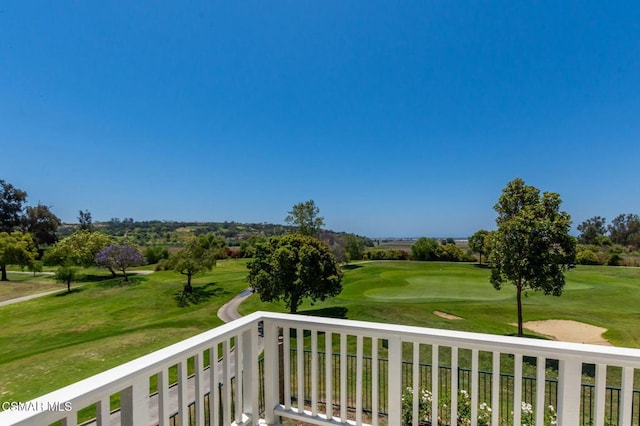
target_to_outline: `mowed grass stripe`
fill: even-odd
[[[222,261],[209,273],[196,277],[194,287],[209,295],[199,303],[184,307],[179,307],[174,295],[182,290],[185,278],[171,270],[135,278],[131,285],[115,285],[117,281],[108,280],[87,284],[76,292],[62,296],[52,295],[0,308],[0,396],[4,399],[25,401],[192,336],[221,324],[216,314],[219,307],[248,286],[246,279],[246,261]]]

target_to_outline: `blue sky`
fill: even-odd
[[[250,1],[236,2],[100,1],[33,1],[0,2],[0,177],[29,193],[29,204],[46,203],[65,221],[75,221],[79,209],[90,209],[95,220],[119,218],[281,223],[294,203],[314,198],[329,228],[372,236],[467,236],[481,228],[494,229],[493,207],[506,183],[518,176],[544,191],[559,192],[575,224],[598,214],[610,220],[620,213],[640,213],[640,3],[636,1],[476,1]]]

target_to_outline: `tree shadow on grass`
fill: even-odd
[[[103,288],[111,288],[129,286],[135,286],[147,281],[147,278],[143,276],[128,276],[128,281],[125,281],[125,279],[122,275],[114,278],[110,277],[105,280],[101,280],[97,285]]]
[[[79,293],[85,290],[85,289],[81,287],[79,288],[73,288],[69,291],[63,291],[65,292],[55,294],[55,297],[61,297],[70,296],[68,295]]]
[[[347,265],[342,265],[342,269],[351,270],[358,269],[363,267],[362,265],[354,264],[345,264]]]
[[[347,319],[348,308],[339,306],[337,307],[331,307],[316,309],[307,310],[298,312],[301,315],[316,316],[321,317],[343,319]]]
[[[485,269],[489,269],[492,267],[489,264],[483,263],[482,264],[474,263],[474,267],[479,268]]]
[[[187,292],[183,289],[178,291],[173,295],[179,307],[186,307],[192,305],[196,305],[203,303],[216,296],[221,296],[230,294],[230,292],[220,287],[215,283],[208,283],[200,286],[192,287],[192,292]]]
[[[99,282],[113,279],[114,278],[108,275],[85,274],[79,274],[75,280],[77,282]]]

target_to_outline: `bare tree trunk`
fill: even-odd
[[[192,274],[186,274],[187,278],[187,283],[184,288],[184,291],[187,293],[192,293],[193,289],[191,284],[191,280]]]
[[[6,265],[0,265],[1,276],[0,281],[9,281],[7,276]]]

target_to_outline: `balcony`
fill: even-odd
[[[7,410],[0,413],[0,425],[77,425],[89,415],[91,424],[160,425],[278,424],[289,420],[313,424],[411,424],[415,425],[456,424],[460,419],[460,398],[468,396],[469,424],[476,425],[484,409],[490,424],[522,424],[525,416],[535,417],[537,425],[543,425],[550,405],[554,406],[559,425],[639,424],[640,394],[633,390],[634,373],[640,368],[640,350],[451,331],[386,324],[258,312]],[[594,381],[591,385],[582,383],[586,371]],[[429,393],[428,402],[419,402],[423,390]],[[426,403],[429,414],[418,414]],[[403,397],[413,401],[403,405]]]

